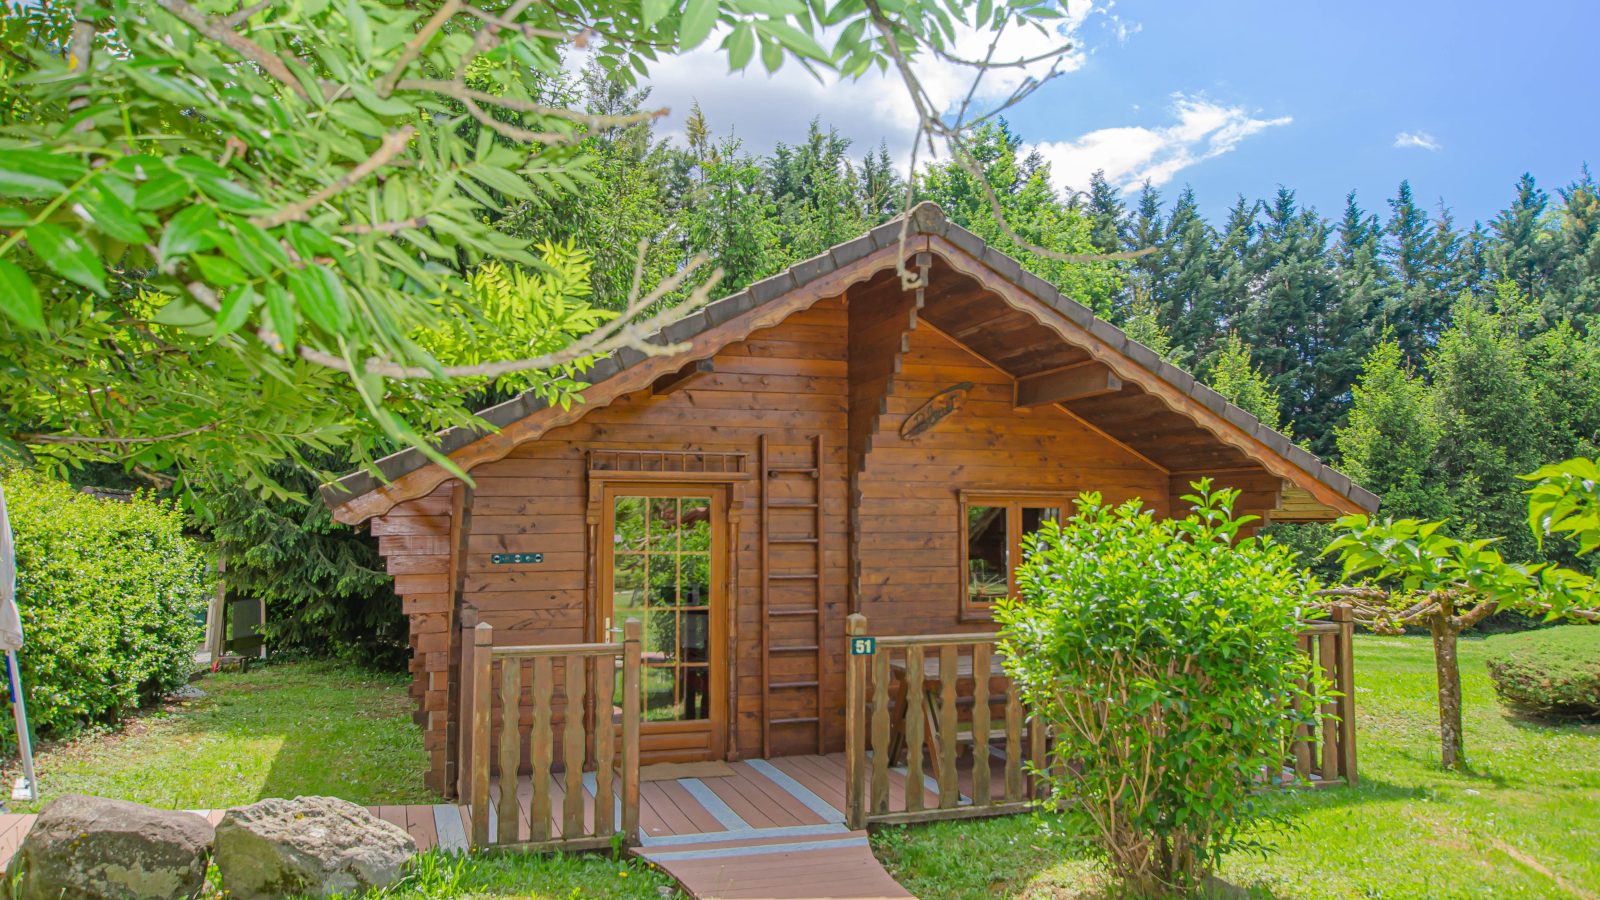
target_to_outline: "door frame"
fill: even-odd
[[[730,491],[728,484],[705,481],[632,481],[607,479],[602,487],[597,553],[595,603],[592,619],[603,632],[607,619],[614,619],[613,564],[616,497],[709,497],[711,514],[709,658],[708,675],[711,712],[706,720],[683,722],[640,722],[640,751],[651,763],[724,759],[728,755],[726,738],[731,723],[728,668],[732,665],[729,631],[734,612],[729,581],[729,560],[733,551],[729,512]],[[707,738],[705,751],[669,746],[676,736],[702,734]],[[620,628],[622,623],[611,621],[611,628]],[[613,640],[611,636],[602,636],[601,641]]]

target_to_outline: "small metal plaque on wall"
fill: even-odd
[[[543,563],[543,553],[520,553],[518,554],[491,554],[491,564],[512,564]]]

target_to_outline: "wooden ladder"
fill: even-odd
[[[762,619],[761,638],[762,715],[762,756],[771,756],[771,726],[814,723],[817,730],[817,752],[822,755],[825,745],[823,686],[825,667],[825,538],[823,500],[824,437],[820,434],[811,438],[813,464],[808,467],[770,465],[767,435],[759,436],[761,544],[760,558]],[[815,571],[807,573],[772,574],[769,555],[771,545],[811,545],[815,551]],[[816,660],[815,680],[771,681],[771,657],[773,653],[786,654],[814,653]],[[808,509],[815,515],[812,535],[805,537],[771,537],[769,512],[774,509]],[[816,715],[772,718],[771,697],[773,691],[793,691],[814,690]],[[784,618],[809,618],[814,624],[814,642],[805,644],[787,643],[775,647],[771,642],[772,623]],[[771,588],[774,583],[785,584],[814,583],[815,607],[793,607],[774,608],[771,602]],[[815,493],[810,503],[789,499],[772,502],[770,484],[782,476],[801,476],[811,479]]]

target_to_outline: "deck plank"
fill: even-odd
[[[639,786],[642,804],[647,798],[668,831],[658,835],[653,832],[648,833],[658,836],[699,833],[703,831],[678,806],[674,799],[667,795],[662,786],[664,782],[646,782]],[[723,830],[719,827],[712,830]]]
[[[406,819],[406,830],[415,842],[419,853],[425,853],[438,845],[434,815],[431,806],[410,805],[404,807]]]
[[[669,798],[692,824],[691,831],[700,833],[724,831],[728,830],[677,781],[654,782],[659,786],[663,795]]]
[[[825,820],[782,787],[747,763],[743,762],[732,765],[741,777],[741,782],[747,789],[746,794],[753,797],[752,792],[757,792],[769,802],[779,805],[793,817],[799,825],[823,824]]]

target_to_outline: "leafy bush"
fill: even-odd
[[[1491,654],[1486,661],[1495,690],[1502,701],[1547,715],[1559,717],[1600,717],[1600,628],[1570,625],[1531,632],[1493,636],[1485,642]]]
[[[1285,546],[1257,538],[1236,539],[1238,530],[1253,517],[1232,518],[1233,491],[1212,492],[1202,480],[1194,513],[1184,519],[1159,520],[1134,500],[1115,508],[1101,505],[1098,493],[1079,498],[1077,514],[1063,523],[1049,523],[1027,542],[1016,601],[1001,601],[996,618],[1008,628],[1002,646],[1025,697],[1048,721],[1055,737],[1056,791],[1090,816],[1113,872],[1134,892],[1157,895],[1196,887],[1224,852],[1248,845],[1244,834],[1268,815],[1251,794],[1288,787],[1280,775],[1263,785],[1263,771],[1281,772],[1287,738],[1311,717],[1291,709],[1311,710],[1316,700],[1298,681],[1307,676],[1307,661],[1295,643],[1296,622],[1311,605],[1315,582]]]
[[[130,502],[102,501],[29,471],[6,474],[3,481],[16,546],[17,599],[26,641],[18,656],[31,724],[43,734],[67,732],[90,721],[112,722],[123,711],[183,684],[191,670],[211,584],[208,562],[198,545],[182,535],[182,514],[171,504],[137,497]],[[2,727],[8,741],[14,738],[14,725],[7,716]]]

